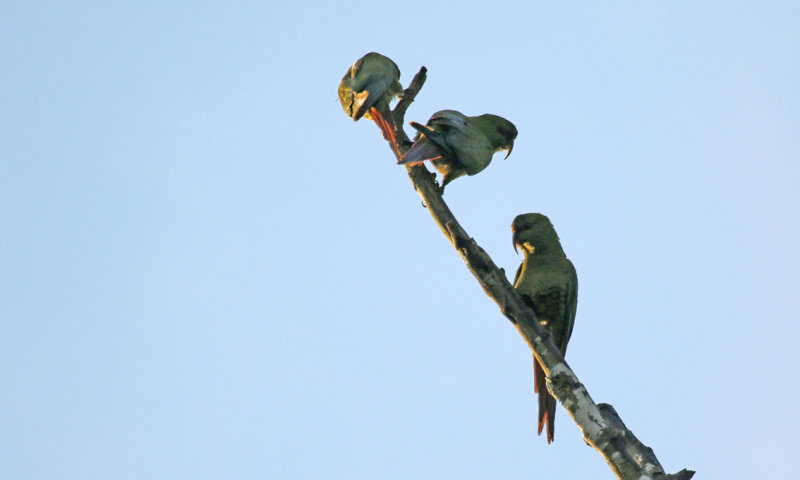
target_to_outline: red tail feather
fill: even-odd
[[[550,395],[546,385],[546,376],[543,369],[537,360],[534,357],[534,383],[535,391],[538,395],[538,433],[540,436],[546,424],[548,444],[552,442],[554,438],[554,421],[556,402],[555,398]]]
[[[381,130],[384,138],[389,142],[394,152],[399,155],[395,134],[393,117],[390,111],[381,112],[374,107],[370,109],[370,115]]]

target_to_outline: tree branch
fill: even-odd
[[[427,69],[423,66],[415,76],[407,89],[403,93],[400,100],[393,111],[393,116],[397,126],[400,131],[402,138],[397,139],[406,142],[411,143],[402,128],[404,121],[406,111],[414,100],[417,94],[426,80]]]
[[[552,337],[539,323],[533,311],[519,297],[507,279],[504,270],[498,268],[489,256],[461,226],[443,199],[433,174],[424,165],[406,166],[410,179],[434,220],[465,262],[488,296],[497,303],[501,311],[518,330],[530,347],[546,373],[548,389],[561,403],[582,431],[584,440],[601,453],[618,478],[625,480],[688,480],[694,475],[694,471],[684,470],[672,475],[667,475],[651,449],[640,442],[624,424],[611,406],[606,404],[595,405],[584,385],[579,381],[553,342]],[[403,94],[393,113],[400,150],[398,157],[407,151],[411,143],[402,128],[406,111],[424,84],[426,77],[426,68],[422,67]]]

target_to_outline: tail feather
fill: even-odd
[[[391,111],[389,111],[388,107],[384,109],[383,108],[379,109],[373,106],[369,111],[370,115],[375,123],[379,126],[384,138],[389,142],[393,151],[399,156],[399,152],[395,132],[395,125]]]
[[[421,136],[410,148],[402,159],[397,163],[411,166],[416,165],[428,160],[436,160],[441,158],[441,154],[436,145],[429,141],[426,136]]]
[[[547,438],[548,444],[552,442],[554,438],[554,421],[556,402],[555,398],[550,395],[546,385],[546,376],[543,369],[534,356],[534,383],[535,391],[538,395],[538,433],[540,436],[546,424],[547,428]]]
[[[432,141],[437,144],[441,146],[445,146],[446,142],[444,134],[429,127],[429,126],[421,124],[417,122],[412,121],[408,123],[416,130],[421,134],[427,137]]]

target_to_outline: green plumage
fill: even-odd
[[[338,90],[340,102],[346,114],[356,121],[363,117],[374,121],[380,128],[385,139],[390,142],[392,149],[399,155],[397,146],[393,116],[389,108],[390,102],[404,90],[399,82],[400,72],[398,67],[390,58],[374,52],[365,55],[354,63],[347,71],[340,83]]]
[[[512,223],[513,241],[515,249],[519,246],[525,254],[525,258],[516,275],[514,286],[523,301],[532,308],[543,327],[552,335],[555,344],[564,356],[572,331],[576,314],[578,282],[574,266],[564,253],[555,230],[547,217],[536,212],[517,216]],[[534,357],[535,390],[538,394],[539,402],[539,417],[538,431],[540,435],[544,425],[547,424],[547,438],[549,444],[554,438],[554,420],[556,401],[547,390],[545,373]]]
[[[421,133],[399,164],[415,164],[430,160],[438,171],[443,175],[442,188],[454,179],[464,175],[475,175],[487,167],[496,151],[507,150],[509,155],[518,132],[516,128],[511,122],[500,116],[489,114],[470,117],[454,110],[442,110],[434,114],[425,126],[412,121],[411,126]]]
[[[393,98],[402,93],[403,89],[399,82],[400,72],[398,67],[390,58],[374,52],[365,55],[358,60],[348,69],[341,82],[338,89],[338,95],[343,108],[346,114],[357,121],[363,116],[371,120],[369,110],[373,107],[387,107]]]

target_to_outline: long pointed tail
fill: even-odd
[[[546,376],[540,364],[534,356],[534,383],[535,391],[538,395],[538,433],[540,436],[546,423],[547,429],[547,439],[549,445],[554,439],[554,421],[556,402],[555,398],[550,395],[546,385]]]
[[[402,159],[398,161],[398,164],[410,165],[411,166],[416,165],[428,160],[437,160],[442,156],[436,145],[429,141],[426,136],[420,136],[406,153],[406,154]]]
[[[380,108],[372,107],[369,112],[374,122],[379,126],[384,138],[389,142],[392,149],[399,158],[399,152],[395,132],[395,125],[392,113],[387,106],[386,108]]]

